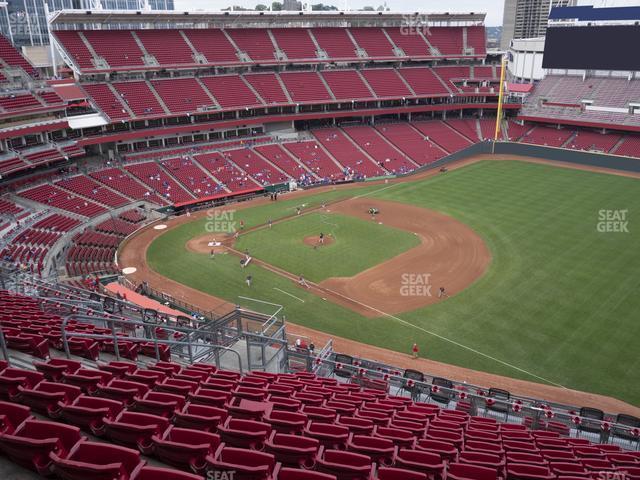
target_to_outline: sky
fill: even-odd
[[[451,13],[460,12],[481,12],[487,14],[485,25],[490,26],[498,26],[502,24],[502,20],[504,0],[450,0],[446,1],[440,0],[387,0],[388,7],[393,11],[403,11],[442,12],[447,11]],[[202,10],[213,11],[228,7],[232,4],[244,7],[251,8],[260,3],[268,4],[268,0],[175,0],[175,6],[177,10]],[[368,5],[376,7],[384,2],[384,0],[311,0],[312,3],[322,3],[334,5],[340,9],[344,8],[346,1],[349,9],[358,9]],[[640,6],[640,0],[579,0],[579,4],[583,5],[606,6]]]

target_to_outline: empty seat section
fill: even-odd
[[[628,135],[623,141],[617,149],[616,148],[615,154],[620,155],[633,157],[640,158],[640,136],[633,135],[635,136]]]
[[[330,27],[324,28],[320,27],[311,29],[311,32],[320,47],[327,55],[331,59],[357,59],[356,47],[351,40],[345,28]]]
[[[5,36],[0,34],[0,57],[8,66],[21,67],[27,74],[32,75],[35,73],[35,69],[26,59],[11,43]]]
[[[368,69],[361,71],[364,77],[378,97],[384,98],[389,97],[398,98],[404,96],[414,96],[406,86],[395,69],[386,69]]]
[[[294,143],[286,143],[282,145],[297,159],[304,164],[321,179],[339,179],[344,178],[339,166],[334,163],[318,145],[315,141],[305,141]]]
[[[477,127],[477,123],[476,119],[460,118],[452,118],[446,120],[446,123],[459,132],[467,138],[474,142],[479,140]]]
[[[131,82],[113,83],[112,85],[119,94],[123,102],[126,103],[136,116],[162,115],[166,113],[150,89],[148,83],[144,81],[133,81]]]
[[[403,50],[405,55],[413,58],[428,57],[432,56],[430,49],[423,36],[417,31],[422,27],[419,26],[413,29],[398,27],[385,27],[384,29],[396,46]]]
[[[212,77],[202,77],[201,81],[209,91],[216,99],[222,108],[240,107],[249,107],[263,105],[260,101],[248,86],[244,82],[240,76],[236,75],[223,75]]]
[[[12,111],[17,110],[28,109],[34,107],[42,107],[42,105],[37,99],[37,98],[30,94],[18,95],[13,94],[9,96],[3,97],[0,98],[0,105],[3,109]]]
[[[190,112],[194,112],[204,107],[209,107],[213,106],[213,102],[197,81],[193,78],[177,78],[168,80],[156,80],[151,82],[153,87],[159,95],[163,102],[172,113]]]
[[[519,139],[528,131],[533,127],[531,124],[527,124],[521,125],[511,120],[509,120],[507,124],[507,131],[508,139],[515,141]]]
[[[395,57],[393,46],[389,41],[382,29],[378,27],[350,27],[349,30],[359,47],[365,50],[369,58],[391,58]]]
[[[473,78],[480,79],[496,79],[496,73],[493,66],[488,65],[486,66],[473,66]]]
[[[464,80],[468,80],[471,76],[470,69],[468,66],[447,66],[445,67],[438,67],[434,68],[435,73],[443,79],[449,88],[454,89],[454,92],[459,91],[456,86],[456,84],[461,84]]]
[[[373,177],[387,174],[380,166],[373,162],[347,138],[339,128],[328,128],[311,131],[315,137],[330,153],[335,159],[354,173],[367,177]]]
[[[294,158],[285,150],[279,145],[262,145],[254,147],[255,150],[285,172],[291,177],[295,179],[300,179],[310,175],[308,171]]]
[[[529,131],[522,137],[521,142],[556,147],[560,147],[569,139],[573,132],[571,129],[560,129],[542,126],[536,126],[534,129]]]
[[[80,175],[72,178],[56,182],[55,185],[66,189],[90,199],[96,202],[112,207],[119,207],[128,203],[128,199],[112,191],[89,177]]]
[[[416,94],[422,96],[436,96],[449,95],[449,91],[437,75],[433,71],[432,69],[424,67],[420,67],[416,68],[402,68],[397,71],[411,87]]]
[[[603,134],[586,130],[579,130],[576,135],[567,146],[567,148],[573,149],[608,152],[620,141],[621,136],[616,134]]]
[[[96,103],[97,107],[105,113],[109,117],[114,120],[129,118],[130,116],[125,107],[114,94],[107,84],[103,83],[99,84],[84,84],[83,87],[91,99]]]
[[[481,136],[481,140],[493,139],[495,135],[495,131],[496,119],[488,117],[490,118],[484,118],[478,119],[478,123],[480,128]]]
[[[473,48],[473,55],[484,57],[486,54],[486,44],[487,44],[485,26],[466,26],[467,32],[467,46]]]
[[[289,180],[289,176],[279,171],[249,148],[226,150],[225,155],[232,161],[250,175],[261,185],[267,185],[281,183]]]
[[[330,101],[333,99],[320,78],[316,72],[284,72],[279,75],[294,102],[303,102]]]
[[[254,62],[267,61],[276,61],[275,52],[275,48],[266,29],[250,28],[229,28],[224,31],[230,36],[241,51],[246,53]]]
[[[182,36],[179,30],[167,29],[157,30],[136,30],[135,33],[143,44],[146,51],[151,55],[153,55],[160,65],[168,65],[191,64],[195,63],[193,57],[193,52]]]
[[[135,200],[145,200],[160,204],[165,202],[150,190],[137,181],[132,178],[125,172],[117,168],[110,168],[91,173],[90,176],[113,189]]]
[[[333,93],[334,97],[338,100],[358,100],[375,98],[375,96],[369,89],[359,74],[356,70],[334,70],[320,73]]]
[[[229,190],[233,192],[253,189],[257,189],[258,185],[246,174],[241,171],[227,158],[223,154],[216,152],[194,156],[195,160],[214,176],[219,182]]]
[[[173,202],[180,202],[192,200],[194,198],[190,195],[171,178],[154,162],[148,162],[129,166],[124,168],[163,197]]]
[[[208,62],[212,64],[226,64],[239,63],[236,50],[222,30],[218,29],[184,29],[183,32],[187,37],[197,52],[205,56]]]
[[[379,164],[391,173],[406,173],[415,169],[416,165],[409,160],[404,154],[395,148],[378,133],[373,127],[366,126],[343,127],[346,134],[350,137]]]
[[[445,152],[431,142],[427,140],[408,124],[383,124],[376,127],[378,131],[397,147],[410,157],[412,160],[421,165],[431,163],[445,156]]]
[[[79,197],[59,189],[51,185],[46,184],[21,192],[20,195],[31,200],[64,210],[77,214],[89,217],[93,217],[105,212],[105,208],[97,204],[90,202]]]
[[[430,27],[424,32],[426,38],[432,46],[436,48],[442,56],[461,56],[463,53],[463,38],[462,27]]]
[[[180,181],[182,185],[197,197],[201,198],[224,192],[224,188],[220,185],[209,175],[199,167],[193,163],[191,159],[187,157],[177,158],[165,160],[161,162],[163,166],[169,173]]]
[[[95,68],[93,61],[93,56],[81,37],[77,31],[65,30],[59,30],[53,33],[56,38],[66,51],[72,60],[82,69],[91,69]]]
[[[278,46],[286,55],[288,60],[297,59],[315,59],[317,58],[315,45],[309,34],[307,29],[303,28],[270,28]]]
[[[140,66],[144,65],[143,58],[143,53],[129,30],[86,30],[82,32],[91,45],[97,55],[105,59],[111,68],[122,67]]]
[[[281,104],[290,103],[277,77],[274,73],[259,73],[255,74],[244,74],[244,79],[247,80],[260,96],[267,104]]]
[[[474,143],[449,126],[445,122],[439,121],[427,121],[425,122],[414,122],[413,125],[432,141],[436,143],[448,152],[453,153],[468,147]]]

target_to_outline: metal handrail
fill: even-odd
[[[523,402],[523,397],[516,397],[506,400],[488,395],[488,389],[467,384],[461,385],[454,385],[452,389],[427,382],[423,382],[399,375],[400,371],[385,372],[368,368],[360,364],[341,364],[325,356],[326,345],[321,352],[315,356],[310,353],[309,357],[314,364],[313,371],[320,375],[323,367],[329,367],[332,373],[339,371],[351,373],[355,379],[383,380],[387,381],[390,387],[397,387],[396,396],[404,390],[416,395],[415,400],[419,400],[421,395],[431,396],[438,394],[444,397],[448,396],[451,401],[468,401],[474,409],[482,405],[502,408],[505,412],[505,422],[511,416],[517,418],[527,416],[532,418],[531,428],[534,429],[542,422],[555,420],[570,428],[577,427],[582,424],[594,425],[600,428],[600,441],[605,444],[609,438],[609,432],[615,430],[625,432],[631,436],[635,435],[640,447],[640,433],[637,428],[615,423],[615,421],[605,419],[601,420],[580,417],[578,412],[564,411],[558,411],[565,406],[549,404],[534,399],[528,404]]]
[[[114,353],[117,360],[120,360],[120,351],[118,341],[139,342],[154,342],[155,346],[156,360],[160,361],[159,345],[179,345],[188,347],[188,354],[190,363],[194,363],[195,358],[193,352],[194,348],[203,348],[213,350],[220,350],[231,351],[237,355],[239,368],[241,374],[243,372],[241,355],[233,349],[221,345],[199,344],[194,344],[191,340],[192,334],[201,332],[198,330],[181,327],[171,327],[167,330],[174,330],[182,333],[186,333],[185,338],[181,340],[158,339],[155,335],[151,338],[146,337],[124,336],[118,335],[115,328],[111,328],[112,334],[98,334],[74,332],[68,332],[66,328],[70,318],[65,318],[62,323],[61,330],[63,346],[67,358],[71,358],[70,348],[68,342],[69,337],[86,338],[90,338],[100,340],[113,340],[114,344]],[[116,323],[126,323],[126,325],[132,327],[139,326],[148,328],[151,324],[132,320],[127,320],[107,319],[101,318],[97,320]]]

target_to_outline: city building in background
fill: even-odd
[[[502,50],[508,50],[512,39],[517,39],[543,37],[546,31],[550,11],[552,7],[565,7],[577,5],[577,0],[505,0],[504,8],[502,33],[500,46]]]

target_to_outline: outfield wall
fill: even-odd
[[[495,149],[492,149],[492,142],[483,142],[473,145],[468,148],[450,155],[428,166],[428,168],[439,167],[448,163],[481,154],[493,154],[523,156],[537,158],[543,160],[563,162],[592,167],[598,167],[630,172],[640,173],[640,159],[592,152],[571,150],[567,149],[509,142],[499,142],[495,144]]]

